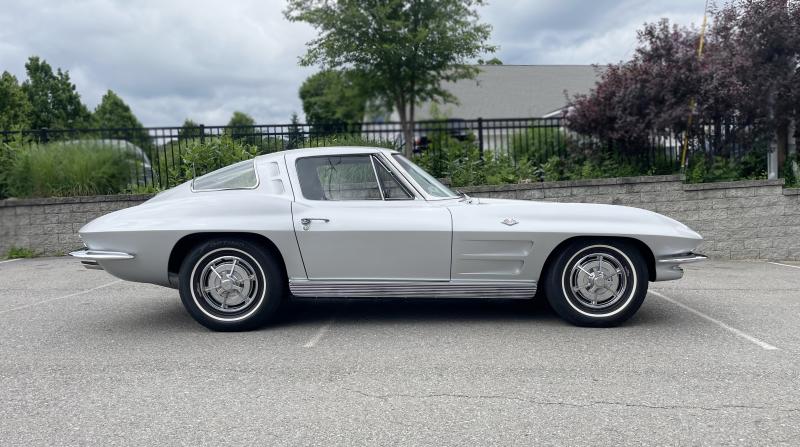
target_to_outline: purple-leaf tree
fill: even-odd
[[[686,131],[691,103],[695,103],[693,125],[689,132],[706,152],[727,156],[731,147],[729,138],[736,138],[738,142],[749,141],[748,149],[754,149],[756,141],[776,141],[780,150],[787,145],[792,120],[797,121],[800,105],[800,2],[775,0],[740,0],[712,11],[703,54],[698,60],[699,29],[672,25],[665,19],[655,24],[646,24],[638,34],[639,45],[631,60],[608,66],[592,93],[574,97],[567,124],[572,130],[614,143],[614,148],[633,153],[646,149],[653,136],[666,132],[680,133]],[[721,132],[723,125],[729,131]]]

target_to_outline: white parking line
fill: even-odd
[[[649,293],[650,293],[682,308],[715,324],[724,329],[729,331],[738,336],[753,343],[766,350],[778,350],[778,348],[772,345],[762,341],[722,322],[708,315],[671,298],[658,292],[650,290]]]
[[[777,265],[787,267],[798,269],[800,269],[800,266],[784,264],[776,262],[772,262],[768,261],[769,264]]]
[[[78,292],[73,293],[66,295],[48,299],[25,305],[1,311],[0,310],[0,315],[11,312],[24,309],[42,304],[85,294],[122,282],[122,280],[117,280],[112,282],[101,285],[93,288]]]
[[[11,259],[0,261],[0,264],[12,262],[21,260],[23,258],[13,258],[15,259]]]
[[[335,317],[332,317],[327,323],[320,328],[317,332],[308,342],[303,345],[304,348],[309,348],[314,347],[331,328],[335,321]]]

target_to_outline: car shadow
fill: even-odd
[[[523,322],[542,325],[566,325],[550,307],[546,300],[537,298],[533,300],[470,299],[324,299],[292,298],[284,305],[275,321],[260,330],[266,331],[299,326],[323,324],[335,318],[338,325],[405,323],[480,323],[484,322],[501,323]],[[179,300],[170,300],[170,304],[154,307],[148,307],[141,313],[119,315],[114,322],[115,327],[123,331],[141,331],[202,333],[208,331],[192,319],[182,306]],[[679,324],[682,318],[674,312],[664,312],[660,309],[647,305],[647,299],[644,306],[623,327],[647,326],[652,327],[666,327]]]
[[[321,299],[293,298],[283,307],[277,326],[300,324],[313,324],[325,322],[335,316],[337,324],[365,322],[433,322],[506,321],[548,321],[558,319],[545,300],[461,299],[385,299]]]

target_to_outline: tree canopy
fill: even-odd
[[[359,123],[363,120],[367,99],[359,87],[356,74],[351,71],[325,70],[308,77],[299,89],[299,93],[307,123],[317,126],[323,125],[328,128],[339,129],[350,123]]]
[[[87,127],[91,121],[91,115],[87,107],[83,104],[74,84],[70,81],[69,72],[59,69],[54,73],[52,68],[46,61],[34,56],[29,59],[25,66],[28,78],[22,85],[23,90],[27,95],[31,105],[30,126],[36,128],[65,129]]]
[[[30,127],[30,120],[31,105],[27,96],[17,81],[16,77],[7,72],[3,72],[0,76],[0,130],[6,130],[18,128],[21,129]]]
[[[178,139],[186,139],[199,138],[202,132],[199,126],[200,125],[187,117],[181,127],[178,131]]]
[[[234,111],[227,125],[229,128],[225,130],[225,134],[226,134],[237,140],[247,139],[250,144],[253,144],[255,140],[254,132],[252,127],[255,126],[255,120],[249,115],[243,112],[238,111]]]
[[[495,47],[487,43],[491,30],[491,26],[479,22],[477,7],[484,4],[483,0],[341,0],[333,2],[324,0],[290,0],[284,14],[289,20],[310,23],[318,32],[318,37],[307,43],[307,53],[299,59],[302,65],[318,65],[325,69],[352,69],[362,74],[360,85],[368,96],[396,109],[402,122],[408,153],[412,149],[414,109],[419,102],[428,100],[451,101],[456,99],[442,87],[444,82],[476,77],[479,69],[469,64],[482,54],[494,52]]]
[[[129,106],[115,93],[111,90],[108,90],[92,114],[92,126],[101,129],[125,129],[121,130],[107,131],[103,136],[105,137],[129,140],[134,143],[143,147],[150,144],[150,136],[136,117]]]
[[[255,120],[249,115],[243,112],[238,111],[234,111],[227,125],[232,127],[239,126],[255,126]]]
[[[142,125],[133,113],[130,107],[115,93],[109,89],[93,112],[93,125],[99,128],[142,128]]]
[[[639,45],[630,61],[608,66],[596,87],[589,95],[577,95],[572,102],[573,108],[568,117],[569,126],[576,131],[615,141],[618,147],[636,150],[652,132],[667,130],[682,132],[687,129],[690,102],[695,104],[692,133],[701,133],[701,127],[711,125],[717,128],[723,123],[730,125],[734,135],[749,135],[751,146],[775,138],[785,147],[789,120],[797,119],[800,112],[800,2],[775,0],[740,0],[712,11],[703,54],[698,59],[699,29],[670,25],[666,19],[646,26],[638,33]],[[715,152],[724,154],[728,147],[721,132],[715,132],[714,140],[709,143]]]

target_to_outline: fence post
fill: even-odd
[[[47,128],[43,128],[41,129],[40,130],[40,143],[44,144],[48,142],[48,130]]]
[[[478,146],[480,159],[483,160],[484,156],[483,130],[483,119],[484,118],[480,117],[477,119],[478,127]]]
[[[201,143],[204,143],[205,141],[205,126],[204,124],[200,124],[199,126],[200,138]]]

